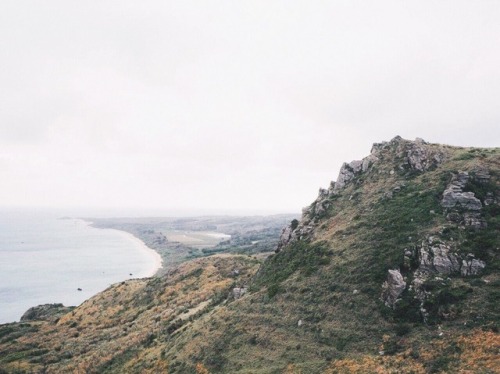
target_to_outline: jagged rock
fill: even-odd
[[[460,271],[460,263],[458,257],[453,253],[451,251],[450,247],[444,244],[435,244],[432,242],[432,238],[429,238],[430,244],[428,245],[422,245],[422,247],[418,250],[420,263],[418,270],[420,272],[428,273],[451,274]]]
[[[358,173],[362,170],[362,166],[363,162],[361,161],[353,161],[350,163],[344,163],[341,168],[333,190],[334,193],[336,193],[345,187],[355,176]]]
[[[467,259],[462,260],[461,275],[464,276],[468,276],[480,274],[481,270],[485,268],[486,264],[485,262],[477,259],[475,259],[473,255],[469,254]]]
[[[475,197],[474,193],[470,192],[455,192],[451,190],[446,190],[443,194],[443,199],[441,205],[446,208],[452,208],[459,207],[470,210],[480,210],[482,207],[480,200]]]
[[[378,161],[378,157],[375,157],[377,156],[371,154],[363,159],[362,162],[362,166],[361,168],[362,172],[367,172],[370,167],[377,161]]]
[[[318,199],[323,199],[328,197],[329,193],[328,189],[320,188],[319,191],[318,195]]]
[[[310,208],[304,208],[303,213],[302,220],[300,221],[294,220],[287,226],[283,228],[280,237],[278,244],[275,250],[276,253],[280,252],[283,249],[290,244],[299,240],[303,240],[310,237],[309,236],[313,233],[316,226],[310,223],[310,216],[314,211]]]
[[[443,193],[443,198],[441,204],[444,208],[461,208],[469,210],[481,210],[482,206],[481,201],[475,197],[474,193],[470,192],[463,192],[469,178],[468,173],[462,171],[455,175],[454,175],[451,183],[447,187]]]
[[[45,304],[33,307],[28,309],[22,316],[20,320],[22,322],[39,320],[40,321],[47,321],[54,322],[58,320],[61,316],[73,310],[73,307],[66,307],[60,303],[56,303],[54,304]]]
[[[408,165],[413,169],[422,172],[427,170],[440,164],[444,161],[444,154],[431,148],[426,146],[427,144],[422,138],[418,138],[413,142],[406,142],[407,150],[406,154]]]
[[[381,298],[384,302],[386,306],[393,307],[397,301],[400,295],[402,294],[406,287],[406,283],[403,278],[399,270],[388,270],[388,275],[386,280],[382,286],[382,293]]]
[[[290,242],[292,235],[293,230],[292,229],[291,225],[290,225],[283,228],[280,237],[277,247],[274,252],[278,252]]]
[[[328,205],[330,204],[324,203],[318,203],[315,205],[314,214],[317,216],[321,216],[325,214],[328,208]]]

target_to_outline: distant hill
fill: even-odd
[[[397,137],[388,142],[374,144],[369,156],[343,165],[337,178],[327,189],[321,189],[315,201],[303,211],[302,217],[282,229],[274,253],[262,261],[251,255],[219,254],[184,262],[160,277],[123,282],[113,286],[57,319],[24,321],[0,326],[0,367],[4,372],[161,373],[500,373],[500,272],[500,149],[464,148],[428,143],[420,139],[410,141]]]

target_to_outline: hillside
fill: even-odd
[[[327,189],[320,189],[317,199],[303,211],[301,220],[294,220],[283,230],[275,253],[261,263],[251,256],[223,254],[185,262],[162,277],[130,281],[115,285],[62,316],[0,326],[0,368],[7,372],[184,373],[438,373],[442,372],[495,373],[500,371],[500,309],[499,237],[500,188],[500,149],[463,148],[427,143],[420,139],[410,141],[397,137],[389,142],[374,144],[369,157],[343,165],[337,178]]]

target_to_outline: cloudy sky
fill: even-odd
[[[364,157],[370,152],[371,144],[397,136],[465,146],[500,147],[500,1],[290,1],[167,1],[142,1],[4,0],[0,7],[0,206],[97,208],[102,207],[141,212],[297,212],[315,198],[318,189],[336,178],[342,162]]]

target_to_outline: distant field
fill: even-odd
[[[164,232],[166,236],[169,241],[179,242],[187,246],[193,247],[198,249],[214,247],[222,241],[230,239],[231,237],[230,235],[224,234],[217,232],[204,232],[196,231],[174,230],[166,230],[162,232]]]

